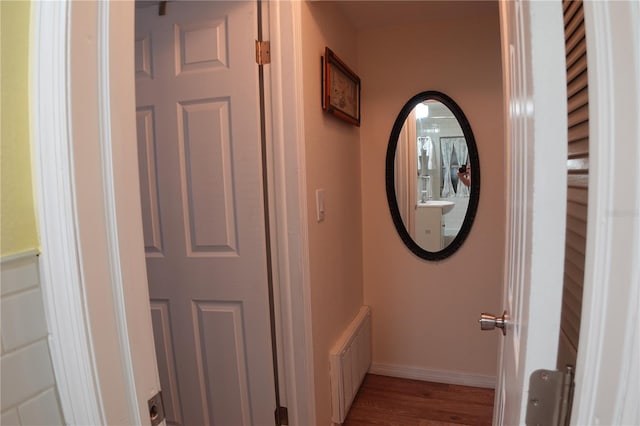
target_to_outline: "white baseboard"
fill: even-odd
[[[373,362],[369,372],[370,374],[374,374],[433,382],[495,389],[496,385],[496,376],[476,374],[461,372],[441,370],[431,370],[418,367],[414,367],[390,364],[383,364]]]

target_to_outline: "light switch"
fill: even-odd
[[[325,208],[324,199],[325,193],[324,189],[317,189],[316,192],[316,204],[317,222],[321,222],[324,220],[325,216]]]

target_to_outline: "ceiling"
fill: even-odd
[[[495,16],[498,12],[498,4],[497,0],[389,0],[310,0],[316,2],[333,3],[342,11],[349,22],[358,30],[365,30],[369,28],[375,28],[422,23],[434,20],[452,20],[472,16],[484,16],[491,15]],[[161,2],[158,0],[135,0],[136,8],[156,6]]]
[[[402,1],[342,0],[320,0],[329,3],[334,3],[357,30],[363,30],[380,27],[424,23],[434,20],[453,20],[466,17],[481,16],[495,16],[498,12],[498,2],[494,0],[450,0],[446,1],[424,0]]]
[[[136,9],[140,9],[153,6],[157,6],[159,5],[161,1],[159,0],[135,0],[134,3],[135,3],[135,7]]]

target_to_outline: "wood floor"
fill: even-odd
[[[344,425],[349,426],[371,425],[420,426],[469,425],[477,426],[492,424],[494,389],[488,389],[411,380],[368,374],[353,403]]]

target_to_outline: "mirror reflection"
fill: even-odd
[[[399,140],[396,153],[396,170],[406,169],[407,173],[395,180],[397,194],[406,194],[404,209],[399,205],[404,225],[415,242],[422,248],[428,251],[438,252],[448,246],[457,235],[462,225],[469,203],[470,168],[467,145],[460,125],[450,109],[441,102],[434,100],[427,100],[416,105],[405,122],[401,135],[405,135],[404,140]],[[407,151],[404,156],[399,153],[403,150]]]
[[[394,125],[387,155],[387,192],[393,219],[400,236],[408,247],[422,258],[436,260],[449,256],[461,245],[469,231],[477,208],[479,189],[479,172],[477,151],[471,128],[459,107],[447,96],[438,92],[426,92],[415,97],[405,105]]]

